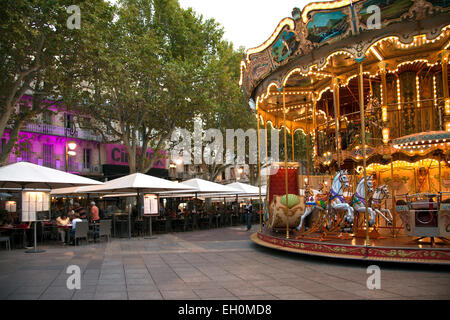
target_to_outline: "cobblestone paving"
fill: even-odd
[[[76,300],[109,299],[224,299],[229,300],[268,299],[296,299],[450,299],[450,269],[445,267],[390,264],[381,264],[381,290],[368,290],[366,286],[368,263],[311,257],[275,251],[257,246],[249,240],[250,232],[246,232],[244,226],[201,231],[160,235],[155,239],[114,239],[109,243],[104,242],[76,247],[53,244],[39,246],[47,251],[39,254],[25,254],[24,250],[0,251],[0,299],[71,299]],[[66,285],[69,275],[65,272],[70,264],[81,267],[82,277],[80,290],[69,290]]]

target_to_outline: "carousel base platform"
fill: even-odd
[[[287,239],[279,234],[268,232],[257,232],[251,235],[251,240],[256,244],[270,248],[295,253],[304,254],[334,258],[351,259],[365,261],[377,261],[403,263],[432,264],[450,265],[450,243],[441,243],[432,245],[418,242],[416,238],[405,236],[400,236],[396,238],[371,239],[370,243],[367,247],[364,239],[358,238],[328,239],[321,241],[317,240],[297,239],[295,234],[291,239]],[[320,234],[316,234],[318,239]],[[313,233],[310,238],[314,236]]]

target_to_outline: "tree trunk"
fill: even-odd
[[[0,155],[0,164],[1,166],[6,165],[9,158],[9,156],[12,150],[18,139],[20,128],[24,122],[24,120],[20,120],[22,121],[17,121],[14,125],[10,133],[10,137],[8,142],[4,147]]]

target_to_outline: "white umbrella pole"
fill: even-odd
[[[129,239],[131,239],[131,218],[132,206],[130,203],[128,213],[128,231]]]
[[[149,218],[149,236],[144,238],[145,239],[149,239],[149,240],[157,238],[152,235],[152,216],[150,213]],[[160,206],[159,201],[159,196],[158,199],[158,213],[159,211],[159,204]],[[139,195],[139,192],[138,193]]]
[[[24,252],[29,253],[41,253],[45,252],[45,250],[37,249],[37,223],[38,222],[34,221],[34,249],[31,249]]]

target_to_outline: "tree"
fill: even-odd
[[[97,12],[106,12],[109,5],[102,0],[83,1],[49,0],[18,0],[16,1],[3,1],[0,5],[3,14],[0,23],[1,44],[0,49],[0,137],[9,134],[9,141],[1,151],[0,158],[0,164],[4,164],[17,142],[20,130],[24,123],[46,110],[51,106],[63,101],[62,92],[67,91],[66,86],[70,86],[68,74],[72,73],[71,66],[76,65],[77,53],[95,44],[89,42],[89,31],[96,28]],[[78,5],[82,13],[82,29],[69,29],[67,21],[71,15],[65,10],[71,5]],[[27,94],[30,99],[25,99]]]
[[[209,107],[206,113],[202,114],[204,129],[220,129],[223,138],[225,138],[227,129],[241,129],[245,132],[249,129],[256,129],[256,123],[255,118],[250,109],[244,95],[239,86],[240,69],[239,67],[244,51],[243,47],[235,51],[232,44],[226,41],[222,41],[219,46],[217,55],[210,65],[210,73],[214,76],[210,79],[209,88]],[[229,167],[237,164],[234,161],[230,163],[227,159],[230,155],[224,154],[221,163],[214,162],[210,164],[202,164],[205,179],[215,181],[220,174]],[[214,143],[213,138],[203,140],[203,151],[207,144]],[[245,154],[248,156],[248,149]]]
[[[94,50],[98,56],[94,59],[85,61],[84,68],[88,71],[77,79],[76,91],[82,94],[76,98],[81,112],[90,114],[96,120],[82,124],[103,134],[106,142],[123,142],[127,149],[130,172],[147,172],[167,148],[169,139],[176,127],[192,127],[194,117],[201,113],[206,104],[209,63],[216,52],[216,46],[223,33],[212,19],[204,21],[202,17],[197,17],[190,9],[186,10],[182,9],[176,0],[122,0],[116,9],[116,20],[111,28],[101,31],[101,41]],[[87,57],[93,56],[93,52],[87,52]],[[148,149],[154,151],[149,154]]]

